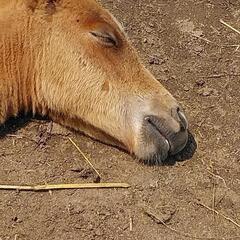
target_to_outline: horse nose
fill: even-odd
[[[185,115],[179,106],[172,108],[171,113],[172,117],[180,124],[180,131],[186,131],[188,128],[188,123],[187,119]]]
[[[174,117],[169,115],[164,117],[153,115],[149,115],[144,118],[144,124],[147,138],[148,142],[151,137],[154,138],[154,141],[158,142],[159,149],[158,155],[165,156],[170,155],[174,155],[181,151],[185,147],[188,140],[187,121],[185,117],[180,110],[176,109]],[[178,127],[177,122],[179,125]]]

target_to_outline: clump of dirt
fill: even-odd
[[[162,239],[194,239],[194,237],[224,239],[234,236],[240,236],[240,153],[239,149],[240,137],[239,131],[240,127],[239,115],[240,105],[240,57],[239,53],[240,35],[221,23],[220,18],[237,29],[240,30],[239,15],[239,1],[221,0],[217,1],[207,0],[176,0],[172,1],[160,0],[136,0],[122,1],[102,0],[103,4],[122,22],[133,43],[139,52],[145,64],[182,104],[187,112],[192,132],[198,145],[197,152],[186,161],[176,161],[166,166],[149,167],[139,163],[127,154],[70,131],[61,129],[56,125],[52,127],[49,122],[41,120],[24,121],[19,118],[16,128],[11,122],[6,129],[0,141],[0,184],[65,183],[94,182],[95,175],[66,137],[72,137],[102,175],[102,181],[127,182],[131,185],[131,189],[73,190],[34,193],[13,191],[0,191],[0,240],[67,239],[126,239]],[[152,209],[146,213],[146,209]]]

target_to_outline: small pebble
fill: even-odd
[[[198,87],[204,86],[206,82],[205,81],[201,79],[202,80],[198,80],[197,79],[196,84]]]

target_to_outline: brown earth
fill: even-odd
[[[0,128],[3,136],[0,140],[0,184],[28,184],[92,182],[97,178],[67,138],[68,133],[91,160],[101,174],[103,182],[128,182],[132,187],[128,189],[88,190],[69,190],[46,192],[34,192],[0,191],[0,240],[30,240],[41,239],[45,240],[98,239],[129,239],[150,240],[193,239],[197,237],[203,239],[227,239],[234,236],[240,240],[240,204],[240,123],[239,119],[240,103],[240,59],[239,50],[236,45],[240,44],[240,35],[221,23],[221,19],[240,30],[240,2],[235,0],[102,0],[103,4],[112,11],[124,25],[130,37],[146,64],[163,84],[170,90],[183,105],[188,115],[192,132],[198,145],[197,150],[191,159],[166,166],[149,167],[139,163],[126,153],[94,141],[79,134],[66,131],[54,124],[51,132],[51,123],[41,120],[19,119]],[[214,209],[223,215],[214,214],[207,207]]]

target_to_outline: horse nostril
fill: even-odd
[[[178,107],[172,109],[172,116],[178,123],[179,121],[180,126],[180,130],[183,131],[187,130],[188,128],[188,122],[185,115],[179,106],[176,106]]]
[[[181,121],[180,124],[181,129],[184,131],[188,129],[188,122],[186,118],[186,117],[183,112],[179,111],[179,117]]]
[[[142,130],[145,137],[145,141],[149,143],[153,143],[157,146],[165,151],[165,154],[174,155],[180,151],[184,148],[188,140],[187,123],[186,117],[180,109],[177,111],[175,107],[175,111],[171,114],[175,113],[174,117],[169,115],[161,117],[162,116],[151,115],[145,116]],[[172,119],[174,118],[177,122]],[[179,129],[178,125],[180,127],[180,131]],[[160,152],[163,150],[159,150]]]

